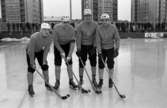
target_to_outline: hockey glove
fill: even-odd
[[[119,54],[119,53],[118,49],[114,49],[114,58],[118,56]]]

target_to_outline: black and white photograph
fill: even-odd
[[[167,104],[167,17],[167,0],[0,0],[0,108],[166,108]]]

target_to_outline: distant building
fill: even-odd
[[[53,29],[54,25],[62,22],[64,17],[69,17],[67,16],[62,16],[58,17],[54,16],[45,16],[44,18],[44,22],[46,22],[50,24]],[[74,28],[81,20],[76,20],[78,19],[74,20],[71,20],[70,23]]]
[[[82,0],[81,4],[82,2],[82,19],[84,19],[84,9],[91,9],[93,14],[93,19],[97,19],[96,20],[98,19],[94,17],[98,16],[97,15],[97,13],[94,12],[95,7],[92,6],[95,4],[97,5],[99,3],[95,2],[98,0]],[[98,10],[97,6],[96,7]],[[97,11],[97,10],[96,9],[96,11]],[[95,15],[95,14],[96,14],[96,15]]]
[[[7,29],[6,23],[3,23],[1,17],[0,19],[0,32],[8,30]]]
[[[98,19],[100,19],[101,14],[104,13],[108,13],[110,15],[111,19],[112,20],[116,22],[118,19],[118,5],[117,0],[98,0],[98,4],[99,10],[97,11],[99,11],[98,15]]]
[[[94,20],[96,21],[100,20],[100,17],[102,13],[107,13],[109,14],[113,21],[117,21],[118,20],[118,16],[117,12],[118,14],[117,9],[118,11],[117,7],[118,8],[117,0],[82,0],[82,18],[84,17],[83,14],[85,8],[89,8],[92,9],[93,17]]]
[[[132,0],[131,3],[131,20],[132,22],[143,23],[160,23],[167,22],[167,0]]]
[[[98,0],[93,0],[93,19],[96,21],[98,21],[98,10],[99,12],[98,4]]]
[[[2,16],[2,21],[8,23],[41,23],[43,20],[43,4],[42,0],[1,0]]]

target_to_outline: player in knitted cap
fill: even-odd
[[[109,69],[109,88],[112,88],[113,84],[112,80],[114,69],[114,57],[118,56],[118,53],[120,45],[120,39],[119,34],[115,25],[111,24],[110,16],[106,13],[104,13],[101,15],[101,19],[102,23],[98,28],[97,44],[97,48],[99,56],[99,81],[100,79],[98,86],[100,88],[102,88],[103,82],[103,73],[105,65],[105,60]]]
[[[47,80],[47,82],[46,84],[45,82],[45,87],[50,90],[51,90],[50,86],[47,84],[48,82],[49,83],[48,70],[47,56],[50,49],[50,47],[52,40],[50,32],[51,27],[50,26],[48,23],[43,23],[41,24],[41,28],[40,32],[35,32],[37,33],[32,34],[31,38],[27,46],[26,51],[28,67],[28,72],[27,76],[28,84],[28,91],[31,96],[33,96],[35,93],[33,87],[33,72],[34,74],[36,67],[35,60],[37,57],[38,62],[42,69],[44,76],[46,82]]]
[[[76,43],[77,47],[77,53],[76,51],[77,56],[79,56],[82,60],[84,65],[85,65],[87,58],[88,54],[89,56],[90,63],[91,65],[92,77],[92,81],[95,87],[97,87],[96,78],[96,34],[97,26],[98,26],[92,19],[92,13],[90,9],[85,9],[84,12],[84,20],[78,25],[76,29],[77,33],[76,32],[77,36],[76,35],[77,39]],[[83,83],[83,76],[84,66],[82,64],[81,60],[79,60],[79,69],[80,85],[84,84]]]
[[[73,80],[72,67],[72,55],[75,45],[75,32],[73,28],[69,23],[70,20],[69,17],[64,17],[63,20],[63,22],[54,26],[53,30],[54,46],[55,63],[55,68],[56,82],[54,88],[57,89],[59,88],[60,84],[60,73],[61,69],[62,59],[63,58],[69,63],[65,64],[67,65],[67,69],[69,78],[69,82],[70,88],[75,89],[77,88],[77,85],[75,84]]]

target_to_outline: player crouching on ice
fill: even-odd
[[[106,13],[103,13],[101,16],[101,18],[102,24],[99,26],[97,32],[98,30],[97,43],[97,47],[99,58],[99,82],[98,87],[101,88],[102,88],[103,82],[103,76],[105,64],[104,65],[105,61],[106,61],[109,71],[108,76],[109,74],[109,88],[112,88],[113,84],[112,80],[113,76],[114,68],[114,57],[118,56],[118,53],[120,45],[120,39],[119,34],[115,25],[111,24],[110,20],[110,16]]]
[[[78,86],[74,83],[73,78],[73,76],[72,71],[73,73],[72,66],[72,55],[75,45],[75,32],[73,28],[69,23],[70,20],[69,17],[64,17],[63,20],[63,22],[54,26],[53,30],[54,46],[55,63],[55,72],[56,82],[54,88],[57,89],[59,88],[60,84],[60,73],[61,69],[62,59],[65,59],[67,63],[66,62],[67,68],[67,70],[69,78],[69,84],[70,88],[76,90]]]
[[[50,32],[51,27],[50,26],[48,23],[43,23],[41,24],[41,28],[40,32],[35,32],[37,33],[32,34],[31,38],[27,46],[26,51],[28,67],[28,72],[27,76],[28,84],[28,92],[30,96],[33,96],[35,93],[33,87],[33,73],[35,72],[36,68],[35,60],[37,57],[38,62],[42,69],[45,81],[46,81],[45,86],[48,90],[51,90],[50,86],[47,83],[49,83],[48,69],[47,58],[48,53],[50,49],[50,47],[52,40]]]

